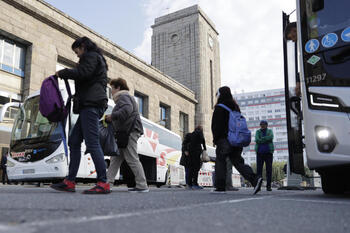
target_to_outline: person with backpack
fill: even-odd
[[[198,174],[202,164],[201,157],[203,150],[206,150],[206,146],[205,139],[203,134],[203,130],[202,126],[197,126],[193,132],[192,131],[188,149],[189,153],[189,164],[188,189],[203,189],[203,187],[199,186],[198,181]]]
[[[262,173],[264,162],[266,165],[266,175],[267,183],[266,190],[268,191],[272,191],[271,187],[272,171],[273,155],[274,149],[273,140],[274,136],[272,130],[267,128],[269,126],[268,125],[267,121],[263,120],[260,123],[260,129],[256,131],[255,138],[255,142],[256,142],[255,146],[257,166],[257,174],[261,177],[262,177]]]
[[[86,37],[80,37],[72,45],[72,49],[79,58],[79,62],[75,68],[71,69],[64,69],[56,72],[56,76],[65,80],[70,79],[74,80],[75,84],[75,94],[73,100],[73,112],[79,115],[76,123],[71,131],[69,138],[70,157],[69,172],[66,178],[63,182],[51,185],[51,188],[60,191],[75,192],[75,180],[79,168],[81,157],[81,144],[84,139],[86,146],[86,151],[90,153],[96,169],[97,177],[97,182],[96,186],[83,192],[85,194],[106,194],[110,193],[110,186],[107,182],[106,171],[106,165],[104,159],[104,155],[99,140],[99,121],[107,107],[107,95],[106,91],[107,85],[107,73],[108,67],[100,49],[96,44]]]
[[[258,176],[253,172],[252,168],[244,163],[244,160],[241,155],[243,147],[249,145],[251,139],[250,133],[246,125],[245,119],[241,115],[239,106],[233,98],[230,88],[226,86],[220,88],[216,94],[217,99],[217,103],[215,106],[213,114],[211,127],[213,136],[213,141],[216,146],[215,182],[216,188],[212,191],[215,193],[225,193],[226,189],[226,175],[227,171],[226,164],[226,158],[229,157],[234,167],[239,171],[241,175],[251,183],[254,188],[254,195],[260,191],[262,183],[262,178]],[[245,133],[237,137],[236,133],[240,133],[241,132]],[[245,141],[239,141],[242,137]],[[237,115],[237,118],[232,117]]]
[[[136,187],[129,189],[129,192],[147,193],[149,190],[146,179],[144,170],[139,158],[137,151],[137,142],[139,138],[143,133],[143,128],[137,104],[133,96],[130,95],[127,83],[122,77],[117,79],[113,79],[110,83],[112,90],[113,100],[116,102],[111,115],[106,115],[105,119],[108,122],[112,122],[115,132],[115,134],[120,155],[111,157],[110,164],[107,174],[109,184],[110,183],[114,183],[116,175],[118,172],[123,161],[125,160],[134,174],[135,178]]]

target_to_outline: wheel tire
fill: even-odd
[[[321,175],[322,189],[325,194],[343,194],[345,191],[345,185],[343,181],[344,178],[341,176],[334,173],[328,172],[326,172],[322,174]]]

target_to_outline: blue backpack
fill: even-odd
[[[223,104],[216,104],[219,106],[229,111],[228,133],[229,134],[227,138],[231,146],[238,147],[244,147],[249,146],[249,145],[251,141],[251,133],[247,126],[247,124],[246,119],[242,116],[240,112],[236,111],[233,111],[229,108]]]

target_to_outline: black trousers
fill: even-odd
[[[201,151],[192,151],[194,152],[190,152],[190,160],[188,169],[189,173],[188,178],[188,184],[189,186],[198,185],[198,173],[200,169],[201,165],[200,157]]]
[[[272,171],[273,156],[271,153],[265,154],[263,154],[257,153],[257,159],[256,157],[257,163],[257,174],[261,177],[262,177],[262,173],[264,162],[266,166],[266,173],[267,187],[271,187]]]
[[[221,139],[217,142],[216,155],[215,174],[216,188],[219,190],[225,190],[226,184],[226,174],[227,170],[226,163],[226,159],[228,156],[232,164],[246,180],[247,180],[255,187],[257,183],[258,177],[253,171],[252,168],[244,163],[244,160],[241,155],[243,149],[236,147],[232,147],[226,139]]]
[[[7,181],[7,184],[9,184],[9,180],[8,180],[6,167],[2,169],[2,182],[4,185]]]

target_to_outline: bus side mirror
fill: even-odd
[[[324,0],[312,0],[312,11],[315,12],[319,11],[323,9],[324,9]]]
[[[13,102],[9,103],[6,103],[5,106],[4,104],[0,110],[0,122],[4,122],[6,111],[7,113],[8,108],[12,107],[16,107],[18,108],[20,107],[20,103],[18,102]]]

